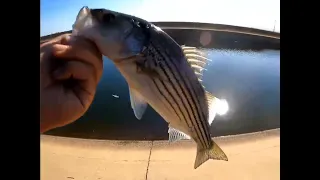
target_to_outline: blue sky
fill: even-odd
[[[81,7],[86,6],[90,8],[104,8],[129,14],[137,16],[150,21],[175,21],[198,22],[216,23],[258,28],[272,31],[275,24],[275,31],[280,32],[280,0],[198,0],[194,1],[180,0],[41,0],[41,17],[40,21],[41,25],[41,36],[63,31],[70,30]]]

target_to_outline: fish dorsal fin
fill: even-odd
[[[208,119],[209,125],[210,123],[210,126],[213,121],[216,115],[217,111],[217,107],[216,107],[218,99],[219,98],[217,98],[207,91],[206,92],[206,97],[208,104],[208,110],[209,114]]]
[[[133,89],[129,87],[129,92],[130,96],[131,106],[137,119],[141,120],[142,117],[146,109],[148,104],[147,103],[144,99],[138,92]]]
[[[203,70],[205,70],[205,68],[204,68],[208,62],[208,61],[212,61],[206,57],[207,55],[199,49],[195,47],[185,46],[181,46],[181,47],[186,58],[191,67],[194,71],[198,78],[199,82],[202,82]]]
[[[169,142],[171,143],[184,139],[191,139],[190,136],[174,128],[169,125],[168,133],[169,135]]]

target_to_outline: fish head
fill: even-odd
[[[149,39],[149,31],[150,23],[146,21],[136,17],[121,13],[120,13],[105,9],[90,9],[87,7],[83,7],[80,11],[77,17],[76,21],[73,26],[73,34],[85,37],[94,42],[102,54],[112,60],[121,60],[136,56],[140,54],[143,50]]]

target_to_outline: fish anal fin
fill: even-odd
[[[184,139],[190,139],[192,138],[188,135],[176,129],[169,126],[168,132],[169,136],[169,142],[171,143]]]
[[[194,169],[196,169],[205,162],[210,159],[221,160],[228,161],[228,158],[221,148],[213,141],[211,142],[213,142],[211,147],[207,149],[204,149],[199,146],[197,148],[197,152],[196,159],[194,165]]]
[[[130,96],[131,106],[137,119],[141,120],[142,117],[145,112],[146,109],[148,105],[146,101],[144,100],[143,96],[139,95],[141,94],[139,93],[133,89],[129,87],[129,92]]]

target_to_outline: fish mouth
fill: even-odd
[[[87,6],[83,6],[80,10],[76,18],[76,20],[73,26],[73,34],[77,34],[88,27],[89,28],[93,26],[108,27],[112,29],[116,29],[122,26],[121,39],[125,40],[130,38],[130,36],[134,36],[139,39],[144,40],[143,36],[135,35],[136,32],[141,30],[146,32],[151,27],[151,23],[147,21],[134,16],[117,12],[102,8],[100,9],[91,9]],[[129,61],[134,59],[142,53],[137,51],[137,54],[127,57],[123,58],[111,59],[114,61],[119,63],[123,61]],[[123,29],[124,25],[127,24],[127,28]],[[107,32],[102,31],[105,36]],[[89,36],[88,39],[92,39]],[[149,34],[147,33],[141,33],[144,34]]]

